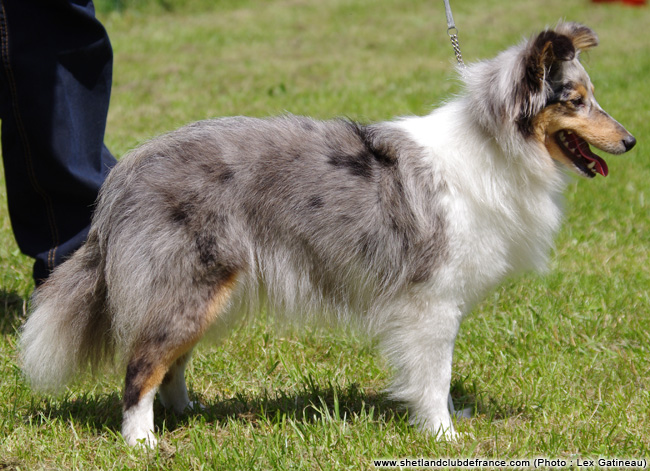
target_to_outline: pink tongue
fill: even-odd
[[[579,152],[583,158],[589,162],[595,162],[595,165],[593,169],[604,177],[608,176],[608,167],[605,161],[600,157],[592,152],[591,151],[587,142],[580,138],[576,134],[570,133],[569,138],[573,140],[576,148]]]

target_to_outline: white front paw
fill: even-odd
[[[128,445],[133,447],[137,446],[145,448],[155,448],[157,444],[157,440],[155,436],[151,430],[134,430],[132,431],[123,431],[123,435],[125,440]]]
[[[427,431],[438,441],[448,441],[453,442],[457,441],[459,437],[459,433],[455,431],[451,423],[448,427],[440,426],[436,429],[432,429]]]
[[[459,435],[454,429],[453,423],[451,422],[451,418],[448,414],[444,419],[436,418],[438,419],[427,419],[417,418],[411,422],[415,426],[438,441],[456,441]]]

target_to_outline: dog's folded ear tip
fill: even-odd
[[[561,22],[555,27],[555,32],[561,35],[568,37],[572,43],[573,47],[578,50],[586,50],[595,47],[599,44],[599,40],[597,34],[589,27],[577,22]]]

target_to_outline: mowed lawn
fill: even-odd
[[[452,393],[457,407],[472,407],[476,417],[456,424],[462,436],[456,443],[436,442],[408,426],[408,412],[383,394],[392,372],[369,339],[342,329],[277,327],[263,316],[232,333],[220,346],[199,348],[187,374],[192,397],[207,406],[202,412],[177,417],[155,405],[160,447],[152,451],[128,448],[121,439],[121,372],[83,380],[57,398],[32,393],[21,376],[16,357],[17,330],[24,319],[32,289],[30,260],[19,253],[11,232],[3,180],[0,201],[0,469],[373,469],[373,458],[560,458],[575,463],[578,458],[647,458],[650,453],[650,127],[650,8],[576,1],[451,0],[466,62],[487,58],[563,18],[583,22],[597,31],[602,45],[582,57],[602,106],[636,135],[639,144],[629,155],[607,157],[611,175],[590,180],[577,179],[567,187],[566,220],[546,275],[527,274],[509,281],[480,304],[463,324],[455,352]],[[234,0],[134,1],[106,0],[97,7],[112,39],[115,53],[114,84],[106,142],[117,157],[146,139],[191,121],[222,115],[268,116],[290,112],[319,118],[346,117],[367,122],[409,114],[424,114],[441,101],[460,91],[441,1],[353,0]]]

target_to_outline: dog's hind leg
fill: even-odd
[[[168,320],[168,325],[163,325],[158,329],[152,329],[149,334],[141,336],[127,364],[123,402],[123,418],[122,433],[129,446],[141,443],[152,448],[157,442],[153,432],[153,403],[157,390],[161,389],[161,399],[164,406],[171,407],[177,412],[181,412],[190,404],[184,378],[184,370],[194,347],[202,337],[208,327],[225,309],[234,284],[234,275],[230,280],[221,283],[207,302],[201,303],[198,312],[195,311],[196,305],[188,302],[184,310],[177,309],[178,314]],[[167,308],[173,309],[173,304]]]
[[[179,414],[183,412],[188,408],[193,409],[194,405],[189,399],[188,393],[185,380],[185,369],[191,357],[191,351],[180,357],[170,366],[163,379],[158,392],[160,401],[166,409],[170,409]]]
[[[170,368],[177,374],[179,368],[173,368],[176,362],[186,363],[193,347],[200,338],[200,333],[196,332],[194,339],[179,345],[159,339],[154,338],[142,341],[128,363],[126,372],[123,402],[124,407],[122,433],[128,445],[135,445],[144,441],[144,445],[152,447],[156,445],[156,439],[153,433],[153,404],[155,396],[167,373]],[[174,397],[178,405],[186,399]],[[187,395],[183,377],[182,391]]]

